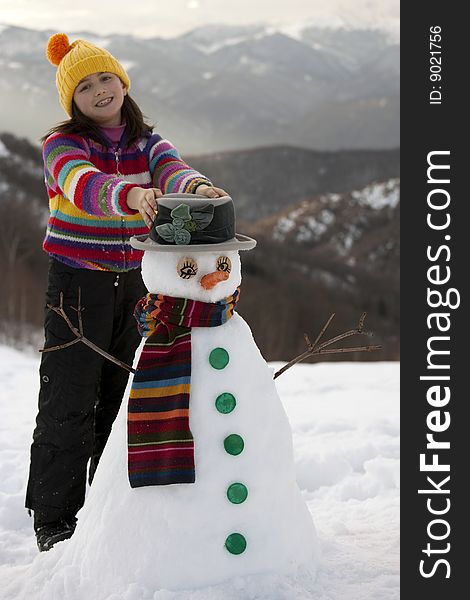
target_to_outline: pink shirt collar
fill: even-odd
[[[119,142],[125,129],[126,125],[125,123],[119,126],[107,127],[100,127],[100,129],[104,134],[110,141],[115,143]]]

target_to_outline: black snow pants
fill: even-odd
[[[88,478],[90,483],[120,407],[129,376],[129,372],[111,362],[79,341],[64,349],[43,353],[40,368],[39,408],[33,437],[29,478],[26,495],[26,507],[34,510],[34,528],[62,519],[74,517],[84,503],[88,461],[90,465]],[[111,355],[130,365],[141,340],[133,314],[135,304],[147,291],[142,281],[140,269],[117,273],[72,268],[52,258],[50,259],[46,303],[59,306],[59,293],[63,292],[63,306],[74,326],[78,327],[78,315],[71,307],[77,307],[79,286],[81,290],[82,319],[84,336]],[[46,308],[45,319],[45,348],[72,341],[75,337],[63,318]]]

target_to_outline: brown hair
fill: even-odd
[[[68,120],[62,122],[52,127],[40,140],[42,144],[49,136],[55,133],[76,134],[88,137],[105,146],[109,146],[109,142],[104,136],[96,122],[83,114],[73,100],[72,105],[72,117]],[[145,123],[144,118],[145,118],[137,104],[127,93],[124,97],[121,111],[122,119],[127,125],[126,131],[128,135],[127,146],[129,147],[141,137],[147,134],[152,134],[154,126]]]

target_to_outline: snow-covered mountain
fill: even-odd
[[[256,235],[267,237],[276,242],[299,246],[320,252],[335,254],[349,265],[354,266],[360,262],[369,270],[386,270],[398,272],[399,248],[399,214],[400,184],[399,179],[390,179],[386,181],[372,183],[363,188],[346,193],[331,193],[319,195],[292,206],[268,218],[257,222],[251,231]]]
[[[156,121],[159,130],[187,152],[198,153],[287,143],[308,148],[327,149],[360,148],[391,148],[399,145],[399,46],[383,31],[371,30],[321,29],[308,25],[294,30],[260,26],[220,26],[201,27],[178,37],[144,39],[120,35],[99,36],[85,32],[74,34],[71,39],[84,37],[106,48],[119,58],[128,70],[132,83],[132,94],[151,121]],[[55,69],[45,60],[44,51],[51,31],[37,31],[7,26],[0,30],[0,128],[35,140],[54,123],[64,119],[55,88]]]
[[[376,182],[348,192],[319,194],[290,205],[266,218],[245,226],[245,231],[258,240],[256,256],[246,256],[245,261],[245,294],[249,294],[247,312],[257,314],[258,318],[253,320],[255,334],[265,348],[269,348],[276,356],[276,348],[287,345],[294,351],[301,352],[300,333],[306,331],[305,324],[312,323],[308,332],[314,335],[332,312],[336,313],[337,326],[347,328],[356,323],[359,313],[367,312],[368,329],[375,332],[375,342],[383,345],[382,355],[396,360],[399,355],[399,302],[400,246],[399,229],[400,223],[399,180],[395,178]],[[270,313],[281,315],[272,329],[263,316],[264,306],[257,305],[263,289],[268,289]],[[291,340],[291,331],[295,331],[299,337],[296,341]]]

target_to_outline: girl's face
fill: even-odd
[[[92,74],[82,79],[74,91],[73,99],[80,111],[101,126],[116,126],[121,125],[121,109],[127,89],[118,76],[112,73],[104,72]]]

